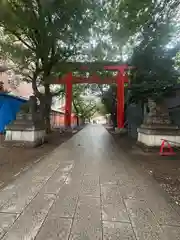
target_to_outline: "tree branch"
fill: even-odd
[[[32,51],[35,52],[35,49],[31,46],[24,40],[23,41],[22,37],[19,36],[18,33],[13,30],[7,29],[5,30],[10,33],[11,34],[12,34],[17,37],[18,40],[20,41],[28,48]]]
[[[65,92],[64,89],[61,89],[56,92],[52,93],[51,92],[52,97],[59,96],[62,92],[64,96]]]
[[[75,108],[76,114],[77,115],[79,115],[79,112],[74,100],[73,98],[73,107]]]

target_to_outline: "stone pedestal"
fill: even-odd
[[[168,110],[163,106],[165,105],[157,105],[154,101],[150,100],[149,101],[148,105],[150,110],[148,115],[144,121],[144,122],[139,129],[138,127],[138,143],[148,148],[152,148],[159,147],[161,146],[162,140],[160,139],[165,139],[170,141],[170,144],[176,146],[180,146],[180,131],[179,127],[172,124],[169,115]]]
[[[140,144],[150,148],[159,147],[161,146],[162,140],[160,139],[165,139],[170,141],[170,144],[176,146],[180,146],[180,132],[179,128],[175,126],[167,127],[167,126],[163,128],[157,127],[156,126],[152,127],[145,126],[141,126],[138,130],[138,143],[140,143]],[[172,144],[171,142],[172,140]]]
[[[72,127],[66,127],[64,130],[65,132],[72,133],[73,129]]]
[[[118,134],[123,135],[127,133],[127,129],[125,128],[115,128],[115,133]]]
[[[4,143],[9,145],[18,146],[35,147],[44,143],[45,142],[46,132],[45,134],[45,129],[43,126],[42,121],[38,120],[34,121],[31,113],[26,114],[22,113],[18,113],[17,116],[16,120],[7,126],[6,129],[5,141]]]

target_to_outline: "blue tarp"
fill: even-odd
[[[2,93],[0,93],[0,133],[2,133],[5,131],[5,127],[11,122],[14,120],[15,120],[17,112],[20,110],[21,105],[28,101],[17,97],[12,96],[8,94]]]

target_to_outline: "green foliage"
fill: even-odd
[[[90,28],[94,21],[94,15],[91,8],[94,7],[93,1],[79,1],[77,5],[77,1],[62,1],[56,0],[52,1],[46,0],[43,1],[37,0],[28,1],[24,0],[13,1],[15,0],[8,0],[6,1],[1,1],[0,6],[1,9],[0,24],[8,35],[8,41],[1,41],[1,48],[7,55],[16,61],[14,62],[19,62],[20,72],[23,68],[29,74],[24,77],[28,77],[32,78],[32,72],[37,74],[39,79],[44,83],[49,80],[45,76],[49,75],[58,63],[65,61],[77,53],[81,46],[83,41],[87,38]]]
[[[102,102],[101,102],[97,104],[96,109],[97,113],[98,113],[104,116],[104,115],[108,114],[107,110],[105,106]]]
[[[87,90],[89,86],[90,85],[85,84],[82,84],[78,85],[74,85],[73,88],[73,110],[76,114],[78,116],[84,119],[90,119],[94,114],[97,110],[96,106],[96,102],[93,100],[85,99],[83,95],[85,95]]]
[[[58,70],[59,65],[71,59],[78,54],[84,44],[87,40],[90,33],[90,27],[94,24],[96,16],[94,9],[98,8],[98,4],[93,0],[88,1],[56,0],[51,1],[47,0],[33,0],[29,1],[25,0],[4,0],[0,2],[1,15],[0,13],[0,27],[3,29],[5,37],[0,39],[0,51],[3,56],[13,61],[16,72],[24,76],[24,80],[31,82],[34,93],[39,99],[44,106],[47,123],[50,127],[50,108],[53,96],[50,90],[50,85],[52,82],[52,78]],[[44,86],[44,91],[43,93],[39,91],[39,86]]]
[[[180,70],[180,51],[178,52],[177,53],[175,59],[175,66],[177,70]]]
[[[158,34],[158,27],[169,27],[168,23],[172,22],[173,17],[175,17],[178,11],[179,1],[175,0],[163,0],[159,1],[145,0],[139,1],[129,0],[119,1],[113,0],[111,6],[110,12],[112,21],[114,25],[114,29],[115,29],[114,33],[117,38],[118,39],[122,37],[128,38],[133,36],[137,34],[141,37],[145,35],[151,39],[153,31],[153,35],[157,38],[162,36]],[[149,35],[149,31],[151,34]],[[167,37],[166,40],[167,42]]]
[[[175,67],[179,73],[180,71],[180,51],[178,52],[177,53],[175,59]],[[180,76],[178,79],[178,83],[180,83]]]
[[[176,17],[179,10],[179,1],[173,0],[166,0],[158,1],[144,0],[140,1],[128,0],[121,1],[115,0],[110,1],[106,0],[103,1],[105,14],[105,22],[99,33],[101,40],[94,50],[95,56],[99,56],[101,60],[109,60],[108,57],[111,56],[111,47],[117,51],[116,52],[112,51],[114,55],[114,59],[128,59],[129,65],[136,67],[135,69],[130,72],[131,87],[126,96],[126,101],[133,100],[137,101],[142,100],[146,101],[148,97],[151,97],[158,100],[168,93],[173,85],[177,82],[178,77],[178,73],[174,68],[174,58],[178,49],[176,45],[173,49],[167,49],[167,46],[177,33],[178,26]],[[102,99],[108,112],[115,112],[115,101],[113,101],[113,93],[111,87],[108,90],[102,91],[104,89],[97,86],[93,86],[93,91],[98,92],[102,95]],[[103,47],[108,44],[110,47]]]
[[[174,24],[176,15],[178,10],[179,1],[171,0],[155,1],[147,0],[136,2],[136,4],[131,0],[128,0],[119,2],[119,8],[117,8],[116,17],[116,23],[119,21],[121,25],[119,32],[120,35],[128,29],[127,36],[134,40],[133,47],[133,53],[129,60],[129,64],[135,67],[130,74],[131,83],[130,94],[130,99],[137,101],[141,100],[145,101],[150,97],[156,100],[160,100],[165,95],[169,92],[172,86],[177,83],[178,73],[174,68],[174,57],[178,50],[177,46],[171,49],[167,49],[167,46],[170,42],[177,31],[177,25]]]
[[[150,97],[155,100],[159,100],[168,93],[173,85],[177,83],[179,73],[175,70],[173,56],[174,58],[174,49],[167,50],[157,47],[153,48],[151,44],[142,51],[141,45],[135,50],[133,55],[131,64],[137,68],[133,69],[130,76],[131,80],[131,88],[132,92],[131,93],[133,98],[137,100],[146,100]]]
[[[112,85],[103,93],[102,98],[102,102],[104,105],[107,112],[107,113],[111,113],[112,114],[116,113],[116,101],[117,103],[116,95],[117,91],[116,89],[116,85]]]

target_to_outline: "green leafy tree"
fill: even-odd
[[[175,59],[175,67],[180,74],[180,51],[178,52],[177,53]],[[178,83],[180,83],[180,77],[178,77]]]
[[[104,117],[107,113],[108,114],[107,110],[105,106],[102,102],[103,101],[99,102],[98,102],[96,107],[97,109],[97,113],[103,115]]]
[[[1,53],[14,62],[16,67],[16,72],[18,72],[24,76],[24,80],[31,82],[35,96],[39,99],[43,109],[42,113],[45,123],[47,132],[50,132],[50,114],[52,99],[52,93],[50,87],[53,75],[57,72],[58,66],[77,55],[83,44],[88,38],[89,30],[94,23],[95,19],[94,9],[99,6],[93,1],[74,1],[70,0],[66,1],[52,0],[54,1],[44,0],[45,1],[37,0],[28,1],[26,0],[2,0],[0,4],[1,13],[0,18],[0,25],[3,29],[6,36],[6,40],[2,39],[0,43]],[[39,86],[44,86],[44,92],[39,92]]]
[[[114,130],[116,126],[117,128],[117,90],[116,85],[112,85],[105,91],[104,92],[102,96],[102,103],[103,103],[105,108],[108,114],[109,113],[111,116],[111,121],[112,119]]]
[[[179,1],[175,0],[164,0],[160,1],[156,0],[155,1],[149,0],[136,1],[132,0],[116,1],[112,0],[110,4],[109,10],[109,14],[111,17],[111,24],[115,27],[111,28],[115,31],[113,33],[118,41],[122,36],[126,42],[129,38],[136,41],[135,45],[137,45],[137,40],[140,41],[144,38],[151,40],[152,39],[152,35],[158,38],[162,36],[162,32],[163,31],[159,32],[159,26],[162,30],[163,26],[165,32],[170,25],[168,24],[177,22],[175,18],[179,11]],[[165,40],[167,42],[167,35]]]
[[[143,52],[141,47],[137,48],[134,53],[131,60],[131,64],[137,67],[131,71],[131,94],[135,101],[139,101],[140,100],[147,101],[148,98],[154,99],[156,101],[160,101],[170,90],[177,82],[179,74],[177,70],[174,67],[174,59],[175,55],[174,49],[167,50],[158,48],[154,48],[150,44]]]
[[[175,59],[175,67],[179,72],[180,70],[180,51],[178,52],[177,53]]]
[[[133,96],[135,101],[143,100],[143,101],[150,97],[157,101],[161,99],[177,81],[178,75],[177,71],[174,68],[174,57],[177,51],[177,45],[172,49],[167,49],[167,47],[171,42],[178,31],[177,17],[179,9],[180,2],[175,0],[151,1],[152,0],[141,1],[137,1],[135,5],[133,0],[127,0],[123,1],[115,1],[111,8],[111,13],[115,12],[111,22],[116,26],[115,35],[119,40],[121,36],[125,36],[127,40],[131,43],[133,51],[131,56],[129,56],[129,65],[136,67],[130,72],[131,84],[131,96]]]
[[[87,84],[82,84],[78,85],[74,85],[73,88],[73,102],[72,100],[73,106],[73,110],[75,114],[83,120],[88,119],[90,119],[94,114],[97,110],[96,103],[94,100],[85,98],[84,95],[85,95],[87,90],[89,87],[89,85]]]

